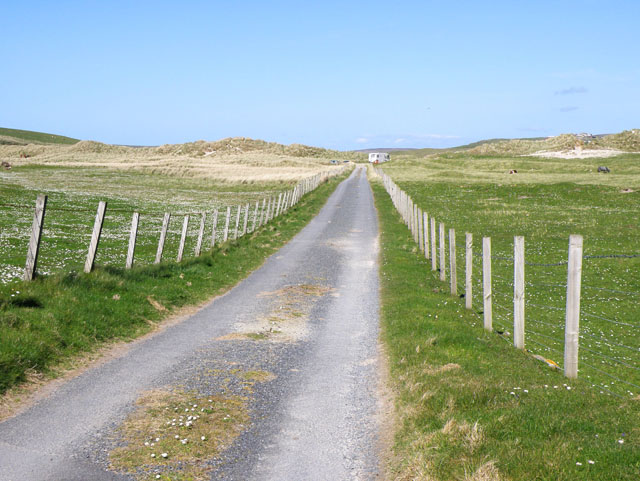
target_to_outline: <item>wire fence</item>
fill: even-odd
[[[242,237],[284,213],[304,196],[329,178],[342,174],[347,167],[339,169],[310,176],[302,180],[291,189],[272,193],[266,197],[249,200],[243,195],[239,202],[228,205],[220,204],[198,211],[178,205],[176,209],[140,209],[117,200],[108,203],[100,223],[99,240],[93,261],[102,265],[126,266],[132,236],[133,216],[137,213],[133,258],[136,265],[157,263],[159,251],[161,260],[174,260],[195,255],[227,240]],[[90,243],[96,227],[98,202],[93,196],[79,197],[64,205],[58,197],[55,202],[44,204],[43,215],[34,265],[40,275],[81,269],[87,262]],[[0,202],[0,285],[25,278],[28,268],[28,247],[34,236],[34,205],[23,202]],[[162,225],[167,213],[171,214],[167,226]],[[164,238],[161,249],[160,238]]]
[[[521,322],[526,350],[568,374],[572,367],[564,364],[568,354],[568,343],[573,331],[567,327],[570,309],[567,298],[570,288],[571,274],[569,248],[563,251],[542,245],[530,245],[530,251],[541,260],[525,256],[523,261],[522,300],[518,299],[514,236],[499,236],[490,240],[492,253],[486,260],[479,233],[474,233],[469,271],[466,266],[467,245],[457,241],[466,236],[457,234],[453,240],[455,247],[455,263],[448,259],[452,240],[444,236],[445,245],[441,245],[439,232],[432,236],[430,230],[435,226],[444,229],[424,211],[387,175],[378,168],[378,172],[397,210],[417,242],[422,243],[419,250],[426,258],[431,256],[432,246],[424,245],[435,239],[438,244],[436,249],[437,261],[436,274],[440,277],[445,272],[446,282],[451,283],[451,267],[456,265],[456,285],[451,287],[451,292],[464,293],[459,297],[466,297],[470,290],[470,303],[464,300],[478,318],[486,322],[483,262],[488,261],[491,267],[490,283],[491,319],[490,328],[508,342],[516,342],[516,332]],[[640,321],[638,312],[640,252],[602,252],[592,251],[580,256],[582,265],[578,295],[576,350],[577,375],[588,380],[593,388],[605,394],[626,397],[637,397],[640,393]],[[517,321],[519,301],[523,303],[524,318]],[[445,255],[445,262],[441,263],[441,250]]]

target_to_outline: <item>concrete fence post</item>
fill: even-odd
[[[568,264],[567,296],[566,303],[565,334],[564,361],[564,373],[567,378],[578,378],[578,372],[579,327],[580,313],[581,282],[582,264],[583,238],[579,235],[571,235],[569,241]]]
[[[491,237],[484,237],[483,240],[483,306],[484,328],[491,332],[492,330],[492,291],[491,268]]]
[[[514,327],[514,346],[519,349],[524,349],[525,345],[525,261],[524,236],[516,236],[514,239]]]
[[[452,227],[449,230],[449,252],[450,260],[450,291],[452,296],[457,296],[457,278],[456,255],[456,242],[455,231]]]
[[[473,297],[472,287],[473,267],[473,235],[470,233],[466,233],[465,251],[465,258],[466,262],[465,271],[465,307],[468,309],[472,309]]]

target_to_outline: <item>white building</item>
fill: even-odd
[[[390,157],[388,153],[369,153],[369,162],[372,163],[376,164],[386,162],[390,160]]]

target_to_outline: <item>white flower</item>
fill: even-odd
[[[145,442],[144,444],[145,446],[149,446],[149,442]]]
[[[582,463],[580,462],[576,462],[577,467],[578,466],[582,466]]]
[[[151,456],[153,458],[157,457],[156,456],[155,453],[152,453]]]
[[[164,458],[167,458],[168,456],[168,454],[167,453],[163,453],[160,455]]]
[[[594,464],[596,463],[592,460],[588,460],[588,463],[593,465]]]
[[[160,441],[160,438],[155,438],[155,441],[158,442]]]
[[[206,437],[205,436],[201,436],[201,440],[204,441],[206,440]]]
[[[623,439],[619,439],[618,442],[619,444],[623,444],[624,442],[624,440]]]

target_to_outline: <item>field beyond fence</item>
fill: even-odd
[[[378,169],[388,192],[411,232],[420,254],[429,259],[431,269],[448,287],[452,295],[465,298],[465,306],[477,315],[478,322],[518,348],[525,348],[550,367],[565,371],[566,376],[587,378],[596,392],[617,397],[640,398],[640,324],[637,308],[640,297],[640,252],[634,232],[638,214],[631,206],[609,205],[589,211],[589,205],[569,205],[564,207],[570,217],[557,215],[560,205],[553,201],[556,196],[571,197],[576,192],[600,190],[592,186],[512,186],[508,189],[489,188],[479,185],[454,186],[437,182],[396,184],[390,176]]]

